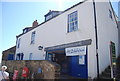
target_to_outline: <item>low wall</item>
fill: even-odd
[[[10,73],[10,78],[14,77],[13,76],[14,70],[18,70],[19,71],[18,74],[18,79],[21,79],[22,77],[22,73],[23,67],[27,66],[29,70],[29,74],[28,79],[55,79],[59,78],[60,72],[60,66],[57,64],[49,61],[43,60],[37,60],[39,61],[35,60],[30,61],[26,60],[27,61],[19,60],[20,61],[16,60],[14,61],[4,61],[3,60],[2,65],[6,65],[8,67],[7,71]]]

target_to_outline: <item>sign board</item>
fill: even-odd
[[[38,68],[38,73],[42,73],[42,69],[40,68]]]
[[[110,53],[111,65],[111,74],[112,78],[115,77],[116,77],[116,54],[115,47],[115,43],[111,41],[110,44]]]
[[[116,54],[115,47],[115,43],[111,42],[111,53],[112,57],[111,55],[112,59],[112,62],[113,64],[116,63]]]
[[[68,48],[65,49],[66,55],[67,56],[71,56],[82,55],[86,55],[86,46],[82,46],[78,47],[74,47]]]
[[[84,65],[85,63],[85,56],[84,55],[80,55],[79,58],[79,64]]]

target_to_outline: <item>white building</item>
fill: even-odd
[[[57,15],[50,19],[48,19],[44,22],[40,24],[36,27],[26,33],[20,34],[22,35],[17,36],[16,57],[19,61],[20,53],[24,54],[23,55],[23,60],[43,60],[48,59],[56,62],[60,64],[62,68],[62,72],[74,76],[84,78],[92,77],[91,78],[97,77],[97,73],[101,73],[109,64],[110,66],[110,43],[111,41],[115,43],[116,51],[116,56],[118,56],[118,32],[116,16],[110,3],[111,2],[95,2],[95,5],[93,1],[94,0],[90,0],[88,1],[84,1],[77,4]],[[49,12],[48,16],[53,13]],[[61,65],[63,65],[68,65],[65,67]],[[98,57],[97,59],[97,55],[98,53]]]

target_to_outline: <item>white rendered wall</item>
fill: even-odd
[[[109,3],[105,2],[97,2],[96,5],[97,18],[98,34],[98,48],[99,58],[100,70],[100,74],[109,64],[110,66],[110,41],[113,41],[115,43],[116,49],[116,53],[118,57],[118,30],[117,25],[114,18],[113,13],[113,12]],[[112,16],[113,18],[112,20],[109,16],[109,8],[112,12]]]
[[[29,60],[29,54],[32,53],[33,53],[33,60],[42,60],[45,58],[45,54],[44,49],[42,50],[38,50],[38,46],[43,46],[44,48],[58,45],[65,44],[73,42],[85,40],[90,39],[92,39],[92,44],[88,46],[88,76],[92,78],[96,77],[97,75],[97,70],[96,55],[95,30],[94,19],[93,6],[92,0],[88,0],[92,2],[87,2],[87,1],[69,10],[58,16],[43,24],[36,28],[21,36],[18,38],[21,38],[20,48],[16,49],[16,54],[19,53],[23,52],[24,54],[24,60]],[[104,13],[102,9],[107,8],[108,10],[110,6],[104,7],[104,4],[96,4],[97,6],[97,14],[98,30],[98,40],[99,45],[100,71],[102,71],[109,63],[109,41],[111,40],[117,44],[117,37],[116,39],[117,33],[116,34],[117,30],[115,27],[116,25],[114,22],[110,21],[107,11],[105,12]],[[67,29],[68,15],[69,14],[75,11],[76,11],[78,12],[78,27],[79,27],[78,31],[67,33]],[[35,40],[35,44],[30,44],[31,40],[31,33],[34,31],[36,31]],[[107,59],[107,60],[105,63],[104,60]],[[101,21],[100,19],[105,19]],[[107,28],[110,27],[110,30]],[[113,32],[112,34],[111,36],[111,32]],[[102,65],[103,63],[103,66],[101,66]],[[110,33],[110,37],[109,35]]]

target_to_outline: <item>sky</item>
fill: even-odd
[[[2,51],[3,51],[14,46],[15,46],[16,42],[16,36],[22,33],[22,29],[24,29],[26,27],[31,27],[33,22],[33,21],[37,20],[39,24],[43,22],[44,22],[45,18],[44,19],[44,15],[48,13],[49,10],[54,10],[63,11],[68,8],[81,1],[82,0],[43,0],[35,1],[37,0],[32,1],[26,0],[10,0],[12,1],[8,0],[1,0],[0,3],[0,58],[1,60]],[[118,0],[111,0],[114,1],[112,4],[115,11],[118,16]]]

